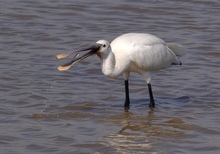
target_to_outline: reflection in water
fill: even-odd
[[[193,130],[194,127],[183,122],[181,119],[169,117],[159,117],[154,115],[156,111],[150,110],[146,116],[137,116],[131,112],[126,112],[120,117],[114,117],[110,118],[113,124],[121,125],[123,127],[117,132],[108,134],[101,139],[100,138],[100,142],[108,146],[114,147],[119,153],[129,153],[130,150],[134,151],[138,151],[138,153],[143,153],[155,151],[159,151],[163,150],[159,145],[154,143],[167,142],[176,142],[181,143],[185,142],[183,138],[178,138],[184,135],[184,130]],[[165,119],[172,119],[167,121],[161,122]],[[157,140],[157,142],[154,141]]]
[[[105,125],[110,130],[103,131],[106,133],[99,137],[96,142],[92,142],[73,145],[82,148],[88,148],[88,145],[93,147],[97,149],[100,153],[112,151],[114,153],[130,153],[130,151],[140,153],[144,153],[149,152],[158,153],[166,151],[174,152],[179,152],[184,149],[186,145],[190,146],[194,144],[200,144],[200,142],[191,140],[191,138],[197,136],[191,132],[198,130],[205,132],[210,132],[214,134],[218,134],[220,132],[214,132],[211,130],[205,130],[195,125],[189,124],[184,122],[182,118],[171,116],[164,116],[165,114],[158,108],[150,110],[145,110],[138,108],[141,110],[128,110],[119,112],[113,108],[108,108],[109,114],[104,114],[107,110],[102,107],[98,109],[97,104],[93,103],[88,103],[83,105],[69,106],[65,106],[59,109],[69,111],[64,113],[44,114],[33,114],[32,118],[39,120],[43,119],[47,119],[50,121],[54,121],[51,119],[76,119],[72,121],[82,121],[82,126],[76,126],[83,130],[83,133],[88,134],[93,134],[96,132],[90,132],[91,128],[84,127],[83,125],[88,121],[99,121],[100,125]],[[100,134],[101,133],[96,125],[94,129],[98,129],[96,133]],[[178,147],[178,151],[172,149],[172,147]],[[71,129],[74,129],[75,126],[70,125]],[[112,129],[110,128],[118,128],[118,130]],[[167,146],[162,146],[165,142]],[[164,107],[163,111],[167,109]],[[90,137],[86,135],[87,139]]]
[[[110,146],[115,148],[117,152],[122,153],[127,153],[132,150],[133,152],[138,151],[138,153],[145,153],[145,152],[150,150],[153,148],[152,143],[149,138],[145,131],[151,131],[152,127],[151,122],[153,114],[153,110],[152,109],[146,117],[134,117],[132,112],[128,111],[123,113],[125,114],[124,115],[116,120],[115,119],[113,123],[120,124],[122,127],[120,131],[115,133],[109,134],[103,137],[101,142],[102,142],[107,145],[105,146]]]

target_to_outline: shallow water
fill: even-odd
[[[200,153],[219,153],[220,149],[220,93],[220,50],[220,35],[219,31],[220,19],[220,2],[216,0],[197,0],[185,1],[181,0],[159,1],[154,0],[146,2],[142,1],[107,1],[85,2],[71,0],[67,1],[59,1],[55,0],[43,1],[14,0],[1,2],[0,9],[0,68],[1,72],[0,81],[0,105],[0,153],[51,153],[55,154],[86,153]],[[99,59],[95,56],[88,58],[65,72],[59,72],[56,67],[67,61],[59,61],[54,58],[57,54],[79,49],[85,46],[89,46],[100,39],[112,40],[119,35],[128,32],[142,32],[154,34],[168,42],[177,42],[187,47],[187,54],[181,58],[183,65],[171,67],[152,74],[152,83],[156,105],[154,111],[148,108],[149,98],[146,84],[142,77],[136,74],[131,74],[130,83],[131,108],[127,112],[123,110],[124,92],[124,82],[122,77],[115,80],[107,79],[101,72]]]

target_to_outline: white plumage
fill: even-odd
[[[185,49],[181,45],[174,43],[166,43],[161,39],[155,36],[150,34],[140,33],[128,33],[120,36],[114,39],[111,43],[105,40],[101,40],[97,41],[95,45],[87,49],[81,50],[84,51],[90,49],[92,50],[85,55],[79,58],[74,60],[67,64],[59,67],[58,69],[62,71],[68,69],[77,62],[93,54],[97,54],[101,60],[102,66],[102,71],[107,77],[111,78],[115,78],[121,75],[123,75],[125,82],[125,88],[126,94],[125,107],[129,107],[130,102],[129,95],[128,81],[130,72],[135,72],[141,75],[147,81],[150,97],[150,102],[149,106],[154,108],[155,104],[151,87],[151,79],[150,72],[156,71],[164,68],[169,67],[172,65],[180,65],[182,64],[179,58],[183,53]],[[65,55],[71,55],[72,53]]]

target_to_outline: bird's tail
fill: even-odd
[[[171,50],[173,51],[173,52],[176,56],[180,56],[184,55],[185,51],[185,49],[182,45],[175,43],[167,43],[167,47]]]

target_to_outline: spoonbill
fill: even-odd
[[[104,75],[110,78],[115,78],[121,75],[123,75],[125,87],[125,100],[124,107],[128,109],[130,104],[129,91],[129,76],[130,72],[135,72],[141,75],[145,80],[147,82],[150,99],[149,107],[154,109],[155,105],[151,84],[151,77],[150,73],[168,67],[172,65],[182,65],[182,64],[179,58],[184,52],[184,48],[182,45],[175,43],[166,43],[161,39],[153,35],[144,33],[128,33],[117,37],[110,43],[105,40],[100,40],[96,42],[93,46],[74,52],[66,53],[57,55],[57,59],[62,59],[67,57],[75,53],[74,59],[68,63],[60,66],[58,68],[59,71],[65,71],[78,62],[90,56],[95,54],[99,57],[101,61],[102,71]],[[82,56],[78,58],[80,52],[90,50],[89,52]]]

